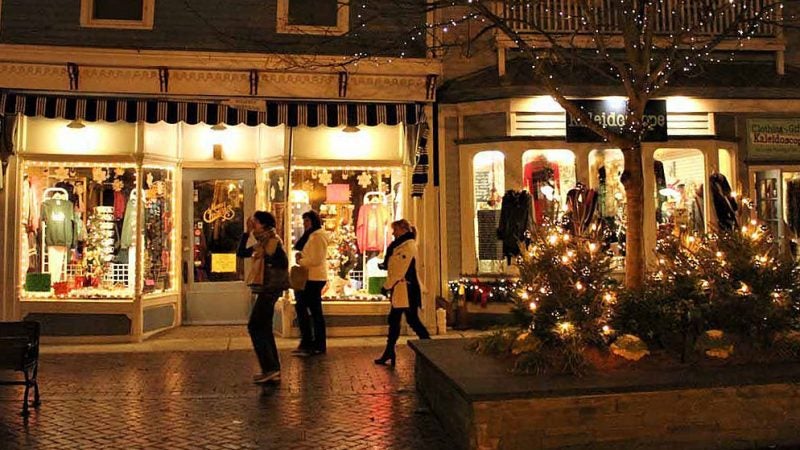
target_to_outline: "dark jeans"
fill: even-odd
[[[280,370],[280,362],[273,332],[273,320],[275,303],[278,298],[278,294],[274,293],[258,293],[257,297],[250,316],[248,324],[248,329],[262,372],[265,373]]]
[[[298,324],[301,334],[300,348],[312,351],[326,352],[326,336],[325,321],[322,309],[322,302],[321,293],[327,281],[307,281],[306,285],[304,290],[296,292],[296,309]]]
[[[430,339],[430,334],[422,323],[418,316],[419,309],[416,307],[408,308],[392,308],[388,317],[389,331],[387,340],[387,344],[384,355],[389,356],[394,355],[395,351],[395,346],[400,334],[400,327],[402,315],[405,314],[407,323],[417,335],[421,339]]]

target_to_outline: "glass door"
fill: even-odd
[[[244,282],[244,275],[250,262],[241,262],[235,257],[240,238],[244,230],[246,218],[253,214],[255,201],[255,171],[246,169],[184,169],[183,174],[183,254],[183,278],[185,285],[184,324],[212,324],[245,323],[248,318],[251,300],[250,292]]]

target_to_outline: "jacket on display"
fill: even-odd
[[[559,186],[560,176],[558,164],[549,162],[544,156],[536,158],[524,165],[524,184],[532,196],[535,223],[539,224],[543,223],[545,217],[545,213],[548,209],[550,202],[541,191],[543,186],[548,186],[557,191]]]
[[[46,226],[44,239],[47,246],[62,246],[74,248],[77,240],[75,225],[76,218],[73,203],[68,200],[50,198],[42,202],[40,215]]]
[[[390,219],[390,212],[388,207],[382,203],[366,203],[359,208],[357,220],[356,231],[357,244],[360,252],[373,251],[383,251],[386,244],[387,226]]]
[[[786,189],[787,215],[787,224],[796,236],[800,235],[800,179],[792,179],[787,182]]]
[[[136,196],[132,194],[127,202],[127,204],[124,211],[122,227],[120,237],[120,248],[126,249],[132,246],[135,241],[135,228],[136,206]],[[116,207],[115,209],[115,218],[116,216]]]
[[[422,286],[416,270],[416,258],[418,254],[417,245],[415,239],[411,238],[406,240],[395,247],[392,254],[386,262],[388,267],[387,274],[387,278],[383,285],[384,289],[392,291],[390,299],[392,308],[421,308],[422,302],[421,298]]]
[[[508,190],[502,198],[500,220],[497,232],[498,239],[503,241],[503,254],[510,263],[511,256],[517,256],[521,253],[519,243],[527,240],[526,233],[532,229],[533,223],[531,195],[526,191],[518,191]]]
[[[713,203],[718,220],[719,230],[731,230],[737,227],[736,212],[738,208],[736,201],[731,194],[732,190],[725,176],[719,173],[715,173],[710,176],[710,183]]]

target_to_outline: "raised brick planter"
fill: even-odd
[[[760,448],[776,445],[794,449],[800,442],[800,363],[752,367],[723,367],[703,370],[686,368],[657,372],[633,371],[595,374],[580,378],[568,376],[518,376],[510,374],[507,365],[490,357],[475,355],[464,349],[466,340],[435,340],[409,342],[416,355],[416,386],[449,435],[461,449],[539,449],[562,448],[621,449],[632,448],[663,449]]]

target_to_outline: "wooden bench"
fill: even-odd
[[[0,370],[23,372],[24,380],[0,380],[0,385],[25,385],[22,416],[27,417],[29,413],[29,388],[34,387],[34,399],[33,406],[38,407],[40,403],[38,384],[37,380],[40,327],[38,322],[0,322]]]

